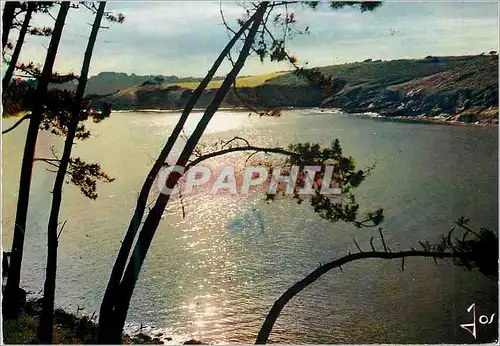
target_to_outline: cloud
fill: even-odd
[[[385,3],[374,12],[360,13],[352,9],[333,11],[324,4],[314,11],[300,6],[294,8],[299,28],[310,27],[311,35],[298,36],[288,42],[290,49],[303,61],[308,61],[310,66],[316,66],[362,60],[369,57],[376,59],[391,59],[401,57],[422,57],[428,55],[453,54],[476,54],[484,51],[498,50],[498,3],[463,3],[437,2],[433,3]],[[219,2],[108,2],[108,10],[123,13],[126,17],[124,24],[111,24],[110,29],[100,30],[91,67],[92,75],[104,71],[116,71],[140,74],[151,74],[203,76],[228,41],[228,33],[222,25]],[[57,70],[79,72],[93,16],[87,10],[71,10],[64,32],[56,65]],[[22,61],[33,60],[42,62],[48,45],[48,39],[30,37],[27,41],[21,57]],[[251,58],[241,73],[248,74],[263,73],[286,69],[287,65],[268,62],[262,65],[256,58]],[[239,3],[224,2],[222,5],[227,21],[236,27],[236,20],[245,12]],[[34,20],[40,25],[52,25],[53,21],[48,16],[38,15]],[[219,75],[226,73],[230,65],[226,64]]]

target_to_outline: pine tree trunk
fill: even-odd
[[[62,190],[65,177],[71,156],[72,148],[80,118],[81,104],[86,87],[91,59],[96,39],[104,12],[106,2],[100,2],[99,6],[88,42],[74,102],[74,107],[68,127],[68,132],[66,137],[63,151],[54,183],[52,203],[48,226],[46,279],[45,279],[42,309],[38,334],[39,341],[44,344],[51,344],[53,336],[53,320],[56,280],[59,214],[62,200]]]
[[[113,323],[108,332],[114,343],[120,342],[122,330],[125,322],[133,291],[136,283],[143,263],[170,196],[166,194],[161,194],[146,218],[119,288],[112,319]],[[219,107],[244,64],[249,53],[257,32],[267,8],[268,2],[263,2],[256,11],[256,15],[239,56],[233,68],[227,76],[216,93],[211,103],[207,108],[201,120],[186,144],[180,156],[176,165],[185,167],[207,125]],[[173,187],[180,178],[180,174],[171,174],[167,181],[167,187]]]
[[[123,240],[118,254],[101,304],[99,318],[99,343],[114,343],[108,337],[109,324],[112,323],[112,317],[114,306],[115,293],[125,270],[126,263],[146,207],[148,197],[152,186],[172,148],[181,133],[187,119],[195,105],[227,55],[234,45],[248,28],[253,21],[254,15],[240,29],[228,43],[215,62],[205,77],[193,93],[188,102],[180,118],[168,140],[155,163],[151,169],[143,185],[138,198],[135,210],[127,231]]]
[[[18,39],[8,67],[2,81],[3,90],[5,91],[10,83],[21,51],[33,12],[37,4],[31,1],[28,6],[22,26],[20,30]]]
[[[15,10],[19,4],[19,2],[15,1],[6,1],[3,9],[2,20],[2,52],[5,51],[6,45],[8,41],[9,32],[12,27],[13,22],[14,18]]]
[[[43,117],[43,108],[49,83],[52,77],[52,72],[67,13],[68,13],[70,2],[62,2],[50,42],[42,73],[37,86],[35,104],[33,108],[26,139],[20,177],[20,181],[15,223],[13,242],[11,252],[11,264],[9,271],[2,304],[4,318],[15,318],[22,307],[22,301],[20,301],[20,277],[22,261],[28,208],[33,164],[33,162],[40,123]]]

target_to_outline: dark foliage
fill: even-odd
[[[49,36],[51,35],[53,30],[49,27],[43,27],[41,28],[32,28],[29,30],[29,34],[36,36]]]
[[[123,23],[125,19],[125,16],[121,13],[115,13],[107,11],[108,12],[104,12],[104,18],[110,22],[113,23]],[[96,7],[96,2],[92,1],[80,1],[79,4],[83,6],[85,9],[89,10],[95,14],[98,10],[97,5]]]
[[[455,230],[453,227],[450,231],[447,236],[443,236],[440,243],[431,245],[429,242],[422,242],[421,245],[425,250],[436,251],[451,251],[457,253],[467,253],[471,256],[465,257],[455,258],[454,263],[460,266],[467,268],[468,270],[477,269],[484,275],[492,279],[498,279],[498,235],[491,230],[481,226],[480,231],[475,231],[469,227],[469,219],[462,217],[455,223],[465,231],[460,237],[453,238],[452,235]]]
[[[41,74],[41,67],[36,65],[32,62],[27,63],[21,63],[16,65],[16,69],[24,73],[27,77],[36,79],[36,80],[40,78]],[[53,83],[59,84],[66,83],[78,79],[78,78],[74,73],[66,74],[53,73],[50,83],[55,84]]]
[[[323,89],[328,96],[342,89],[347,83],[346,81],[341,79],[328,76],[321,72],[321,70],[317,68],[307,69],[301,67],[295,70],[295,74],[300,77],[305,79],[310,83]]]
[[[333,10],[340,9],[341,9],[345,7],[357,7],[361,12],[372,11],[382,5],[382,2],[378,1],[331,1],[330,4],[330,8],[335,9]]]
[[[13,82],[9,84],[7,89],[4,89],[2,94],[3,114],[4,116],[9,115],[14,115],[18,113],[22,112],[29,108],[30,101],[33,100],[34,93],[35,87],[32,82],[31,82],[18,79]]]
[[[109,177],[106,173],[102,171],[100,165],[95,163],[87,163],[77,157],[70,159],[70,162],[67,173],[70,177],[70,182],[79,187],[82,193],[87,197],[91,199],[95,199],[99,196],[96,192],[96,184],[97,180],[108,183],[114,181],[114,178]]]
[[[378,226],[384,219],[383,210],[381,209],[368,213],[362,220],[358,220],[359,205],[356,200],[353,190],[361,184],[369,174],[373,167],[364,170],[356,169],[355,160],[351,157],[344,157],[339,139],[335,139],[330,147],[322,147],[318,144],[300,143],[290,145],[287,150],[295,155],[289,155],[284,166],[289,168],[294,165],[299,167],[298,178],[293,197],[300,205],[304,200],[304,195],[299,195],[298,190],[304,187],[307,179],[311,179],[304,170],[306,166],[320,166],[321,170],[314,175],[314,181],[311,181],[314,193],[309,199],[310,205],[319,216],[329,221],[335,222],[340,220],[349,223],[353,223],[357,228]],[[330,187],[336,187],[340,189],[340,195],[329,195],[321,193],[322,185],[327,166],[332,167]],[[276,195],[266,194],[266,200],[276,200]],[[284,196],[284,188],[280,188],[279,194]],[[290,174],[289,170],[281,174]]]

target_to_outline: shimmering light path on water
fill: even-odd
[[[128,317],[131,330],[141,323],[182,340],[193,337],[209,342],[252,343],[271,304],[285,289],[324,262],[337,258],[354,249],[353,238],[364,248],[368,248],[370,237],[378,235],[377,230],[358,230],[340,223],[332,224],[319,219],[308,206],[285,200],[267,204],[258,196],[211,196],[200,194],[184,199],[186,216],[183,220],[179,199],[172,200],[154,239],[132,301]],[[222,112],[215,116],[203,139],[206,144],[240,135],[256,145],[285,146],[289,143],[311,141],[326,144],[339,137],[345,153],[354,157],[360,167],[376,164],[373,174],[356,192],[363,211],[384,206],[387,218],[385,225],[386,240],[394,250],[406,249],[423,239],[435,241],[452,226],[452,221],[464,214],[472,219],[474,225],[496,227],[498,204],[498,173],[497,129],[395,123],[308,110],[285,111],[281,118],[248,117],[246,113]],[[427,259],[406,260],[406,269],[401,273],[400,262],[366,260],[348,265],[343,272],[330,272],[302,293],[285,308],[271,336],[271,342],[292,343],[407,343],[472,342],[471,335],[458,326],[470,319],[465,309],[475,302],[479,313],[496,312],[498,286],[475,272],[466,272],[444,260],[437,265]],[[76,146],[75,153],[84,159],[98,162],[117,181],[98,187],[99,197],[96,201],[87,200],[72,186],[66,185],[61,220],[68,220],[60,240],[57,291],[57,304],[75,312],[78,305],[90,313],[98,309],[116,253],[133,211],[134,203],[146,173],[178,118],[178,113],[116,113],[102,124],[89,124],[96,136]],[[46,228],[53,176],[38,162],[35,169],[22,284],[35,293],[42,289],[45,260]],[[3,246],[10,247],[15,211],[18,175],[26,125],[3,138]],[[60,143],[43,133],[37,147],[39,156],[50,156],[50,145]],[[211,166],[244,162],[243,155],[212,159]],[[198,113],[188,125],[188,135],[200,118]],[[263,216],[264,226],[254,214]]]

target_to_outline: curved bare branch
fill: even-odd
[[[358,260],[371,258],[386,259],[396,259],[408,257],[457,258],[464,258],[471,255],[465,252],[442,252],[420,251],[410,251],[393,252],[386,252],[375,251],[367,252],[361,252],[347,255],[323,265],[313,271],[304,278],[296,283],[287,290],[276,300],[268,314],[258,334],[255,344],[266,344],[275,323],[286,304],[299,293],[313,283],[323,275],[334,268],[341,268],[342,265]]]
[[[26,114],[14,124],[10,127],[7,129],[2,131],[2,134],[5,134],[13,130],[17,127],[25,120],[27,120],[31,118],[31,114]]]
[[[234,152],[251,151],[258,152],[273,153],[278,154],[295,157],[300,157],[297,153],[290,151],[277,147],[276,148],[262,147],[247,145],[249,146],[234,147],[212,152],[201,156],[190,162],[186,167],[186,170],[200,163],[201,162],[211,158],[224,155],[230,153]]]

